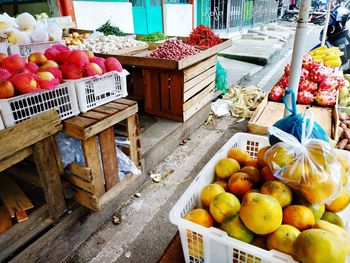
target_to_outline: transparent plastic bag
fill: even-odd
[[[130,159],[128,156],[123,153],[124,152],[117,147],[116,146],[118,160],[119,178],[121,180],[123,180],[125,176],[129,173],[131,173],[134,175],[140,175],[141,173],[141,172]]]
[[[271,127],[268,133],[278,138],[281,142],[275,144],[267,150],[264,157],[275,177],[284,182],[302,194],[307,201],[314,204],[330,203],[339,194],[342,186],[342,176],[347,174],[337,159],[335,152],[329,143],[322,140],[310,138],[314,126],[314,122],[311,110],[307,110],[302,121],[301,134],[301,141],[292,135],[287,133],[276,127]]]
[[[216,89],[222,91],[223,93],[223,94],[227,93],[227,72],[222,66],[220,62],[217,62],[216,67],[216,74],[215,85]]]

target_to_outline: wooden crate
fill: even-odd
[[[80,140],[82,145],[85,162],[85,166],[74,163],[70,164],[67,168],[70,173],[65,175],[65,179],[73,186],[75,193],[75,200],[84,206],[96,211],[101,209],[127,185],[119,182],[117,156],[116,151],[114,126],[120,122],[126,120],[127,124],[126,133],[130,142],[129,151],[130,158],[138,167],[140,161],[138,133],[137,125],[138,121],[136,113],[138,112],[138,106],[136,102],[124,99],[119,99],[72,118],[63,121],[63,132]]]
[[[199,110],[208,103],[215,98],[215,89],[216,66],[217,56],[213,56],[205,60],[183,70],[170,70],[144,69],[145,89],[145,112],[156,116],[168,118],[173,120],[185,122]]]
[[[261,135],[267,135],[267,131],[274,123],[283,118],[284,112],[285,107],[283,103],[270,101],[266,97],[258,107],[248,123],[248,132],[251,133]],[[315,121],[324,129],[328,136],[332,139],[336,139],[336,136],[339,124],[338,118],[337,107],[327,107],[311,106],[312,111],[314,115]],[[297,112],[303,114],[308,107],[311,107],[307,105],[303,105],[297,104]]]
[[[63,171],[54,136],[62,127],[60,118],[56,110],[51,110],[35,116],[16,125],[0,131],[0,198],[6,208],[0,208],[0,232],[4,232],[0,235],[0,260],[1,262],[13,252],[59,218],[64,212],[66,208],[60,177],[60,175]],[[45,205],[38,208],[34,207],[31,201],[13,179],[14,177],[18,177],[42,188],[45,198]],[[36,171],[25,170],[17,168],[17,164],[26,158],[33,156],[36,168]],[[16,218],[18,223],[12,226],[11,217]],[[27,215],[27,210],[31,210],[31,214]]]

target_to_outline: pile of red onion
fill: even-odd
[[[200,52],[200,50],[194,47],[184,43],[180,40],[176,39],[171,39],[166,41],[157,47],[157,49],[148,55],[148,57],[157,58],[176,60],[180,60],[188,56],[194,55]]]

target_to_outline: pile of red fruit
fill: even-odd
[[[10,98],[16,95],[24,94],[44,90],[51,90],[56,86],[63,82],[63,78],[73,80],[91,76],[100,75],[112,71],[122,71],[122,67],[118,60],[112,57],[104,58],[97,57],[90,51],[79,50],[71,51],[67,46],[61,45],[53,45],[43,53],[32,53],[27,59],[23,58],[16,54],[7,56],[7,55],[0,53],[0,99]]]
[[[301,74],[297,97],[297,102],[301,104],[306,104],[308,105],[314,102],[320,106],[333,106],[336,104],[337,90],[345,85],[345,81],[342,75],[336,72],[333,68],[325,66],[319,63],[314,61],[310,55],[304,55]],[[287,64],[284,70],[284,74],[276,85],[272,89],[269,94],[269,99],[275,101],[281,101],[288,85],[291,65]]]

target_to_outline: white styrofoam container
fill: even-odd
[[[19,45],[9,45],[9,54],[18,54],[23,57],[29,57],[29,55],[35,52],[37,52],[44,53],[46,49],[50,48],[53,45],[60,44],[64,44],[64,43],[63,39],[62,41],[50,41],[46,42],[34,43]]]
[[[244,133],[237,133],[221,148],[205,166],[196,177],[171,210],[169,216],[171,222],[178,226],[185,260],[188,263],[230,263],[234,262],[245,263],[271,262],[275,263],[288,262],[296,262],[289,255],[273,250],[268,251],[228,236],[226,232],[213,227],[207,228],[189,221],[183,218],[188,212],[195,208],[199,208],[203,207],[201,203],[201,192],[204,186],[213,182],[215,171],[215,165],[221,158],[226,158],[229,150],[234,147],[237,147],[248,152],[254,160],[259,149],[265,146],[269,145],[268,138],[261,136]],[[350,207],[339,213],[346,225],[346,229],[349,230]],[[350,152],[341,150],[336,150],[336,152],[344,156],[347,160],[350,165]]]
[[[8,54],[8,43],[6,42],[0,42],[0,53],[3,53]]]
[[[10,127],[33,116],[53,108],[57,109],[62,120],[80,114],[74,85],[75,84],[68,82],[57,86],[52,90],[48,90],[31,93],[13,97],[8,99],[0,99],[0,108],[5,127]]]
[[[75,85],[78,102],[80,111],[84,113],[94,108],[119,98],[127,97],[127,86],[126,77],[129,73],[125,70],[121,71],[123,72],[112,71],[104,74],[100,76],[95,76],[81,79],[73,81]]]

